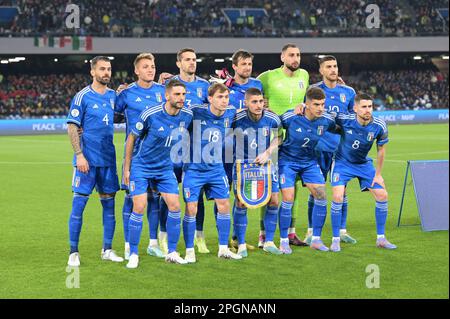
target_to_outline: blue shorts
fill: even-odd
[[[228,199],[230,194],[228,179],[224,170],[224,169],[207,171],[188,170],[184,171],[183,182],[183,193],[185,202],[198,202],[203,187],[207,198],[208,199]]]
[[[316,151],[316,157],[322,173],[325,180],[326,182],[328,174],[331,170],[331,168],[333,160],[334,153],[330,152],[320,151]]]
[[[90,195],[95,187],[98,193],[105,194],[111,194],[116,192],[120,189],[116,166],[106,167],[96,167],[90,166],[88,173],[81,173],[78,169],[74,168],[72,183],[72,191],[79,194]]]
[[[295,187],[295,183],[298,175],[304,184],[310,183],[313,184],[325,184],[325,180],[318,164],[316,160],[304,163],[279,163],[279,177],[280,189]]]
[[[179,194],[178,183],[175,174],[172,169],[165,172],[158,172],[154,174],[149,174],[143,177],[141,174],[137,175],[132,170],[130,175],[130,185],[129,190],[131,196],[135,196],[147,193],[149,189],[160,193]]]
[[[331,173],[331,186],[339,186],[341,185],[346,186],[348,182],[354,178],[358,178],[360,185],[361,191],[366,191],[370,189],[383,189],[382,185],[376,184],[372,187],[371,185],[376,173],[376,170],[371,161],[361,164],[356,164],[348,162],[344,160],[338,160],[333,162]]]
[[[278,193],[279,191],[279,185],[278,172],[278,168],[276,164],[272,164],[272,180],[271,178],[272,186],[272,193]],[[233,187],[234,193],[236,196],[237,184],[237,176],[235,168],[233,168]]]

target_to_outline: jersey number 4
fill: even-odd
[[[103,119],[102,121],[105,122],[105,123],[108,127],[109,124],[109,121],[108,114],[106,114]]]

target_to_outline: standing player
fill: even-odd
[[[183,187],[184,199],[186,203],[186,211],[183,223],[183,231],[186,248],[186,255],[185,260],[191,263],[196,263],[196,258],[194,248],[194,242],[195,222],[199,198],[203,188],[208,199],[214,199],[218,210],[216,224],[219,236],[219,247],[218,258],[242,259],[241,256],[230,251],[228,247],[228,240],[231,223],[229,197],[229,183],[224,169],[222,155],[225,137],[232,124],[233,119],[236,114],[236,110],[233,106],[229,106],[229,90],[224,84],[216,83],[209,87],[208,94],[209,105],[192,107],[194,119],[190,129],[191,139],[191,162],[184,165]]]
[[[80,265],[80,259],[78,246],[82,223],[83,212],[94,186],[98,191],[103,209],[103,226],[104,230],[103,247],[101,254],[102,259],[121,263],[124,259],[120,257],[112,250],[112,244],[115,228],[115,194],[119,189],[119,185],[116,167],[116,156],[113,141],[114,126],[113,128],[114,108],[116,97],[115,92],[107,87],[111,77],[111,63],[108,57],[98,56],[91,60],[91,75],[93,79],[93,83],[77,93],[71,103],[69,114],[67,119],[68,127],[68,132],[75,155],[73,160],[74,170],[72,184],[73,196],[72,209],[69,221],[70,253],[68,265],[76,267]],[[82,128],[83,132],[80,139],[78,132],[78,128]]]
[[[192,120],[192,112],[184,107],[186,90],[184,84],[172,79],[166,86],[165,96],[167,101],[162,105],[150,108],[142,112],[138,121],[133,128],[127,140],[124,168],[124,182],[129,185],[130,193],[133,197],[133,211],[130,217],[129,224],[130,256],[127,268],[136,268],[139,262],[138,249],[142,227],[142,217],[147,201],[147,190],[151,188],[159,192],[167,204],[169,211],[167,220],[168,242],[168,253],[165,261],[182,264],[186,263],[175,250],[179,239],[180,233],[181,214],[180,210],[178,184],[173,169],[174,158],[171,151],[174,144],[183,137]],[[133,153],[135,142],[139,136],[139,144],[137,152]]]
[[[296,44],[288,44],[283,47],[281,55],[281,60],[284,64],[279,68],[261,73],[258,78],[262,83],[264,91],[264,95],[267,100],[268,108],[280,116],[288,110],[291,109],[304,102],[305,95],[309,84],[309,75],[307,71],[300,68],[300,50]],[[305,246],[306,244],[300,240],[295,231],[296,214],[293,213],[289,230],[289,243],[296,246]],[[259,248],[263,246],[265,236],[263,219],[261,215],[260,225],[261,229],[259,239]]]
[[[324,78],[321,82],[311,85],[311,87],[319,87],[324,91],[326,96],[325,105],[325,110],[335,115],[342,113],[353,113],[354,99],[356,94],[353,88],[339,83],[338,68],[337,59],[333,56],[329,55],[319,59],[319,71]],[[332,159],[338,147],[340,139],[340,135],[326,132],[323,137],[318,143],[316,147],[316,152],[321,170],[326,181],[327,176],[331,169]],[[347,210],[347,196],[344,195],[340,233],[341,240],[347,243],[356,243],[356,240],[349,235],[346,230]],[[308,215],[309,227],[306,235],[305,242],[310,245],[312,234],[312,213],[314,202],[314,198],[310,195],[308,203]]]
[[[285,113],[281,117],[283,126],[286,130],[286,137],[280,149],[279,164],[279,173],[280,185],[283,201],[281,205],[279,213],[280,235],[280,250],[287,255],[293,252],[289,246],[288,230],[291,219],[291,214],[295,193],[295,183],[298,176],[309,190],[314,198],[313,219],[313,238],[310,247],[317,250],[328,251],[328,249],[322,242],[320,237],[327,213],[327,205],[325,185],[325,181],[317,161],[314,150],[315,147],[326,131],[334,131],[336,125],[331,115],[324,113],[325,95],[323,91],[319,88],[309,88],[306,94],[306,106],[304,116],[295,114],[292,110]]]
[[[278,149],[279,144],[282,140],[282,128],[280,119],[276,114],[264,109],[264,100],[262,92],[256,88],[249,88],[245,94],[245,110],[237,114],[235,121],[233,125],[235,140],[235,160],[252,161],[257,164],[264,164],[272,157],[272,153]],[[277,223],[279,186],[276,167],[277,163],[272,160],[272,176],[269,183],[272,183],[272,194],[269,203],[264,207],[265,211],[264,223],[266,232],[266,239],[263,250],[276,255],[283,254],[275,245],[273,241]],[[235,196],[233,224],[238,243],[238,254],[244,257],[248,256],[245,240],[245,235],[247,227],[247,209],[243,203]],[[234,189],[236,194],[236,178],[234,178]]]
[[[163,86],[154,82],[156,71],[154,56],[150,53],[141,53],[134,59],[134,72],[139,79],[126,87],[118,96],[116,106],[116,112],[124,114],[126,118],[126,139],[139,120],[139,117],[143,110],[158,105],[165,102]],[[147,211],[150,239],[147,251],[149,255],[160,257],[164,257],[164,253],[159,249],[157,238],[157,231],[159,220],[158,214],[159,210],[159,195],[153,192],[149,192]],[[123,183],[123,175],[121,188],[126,191],[123,209],[122,211],[125,243],[125,260],[129,259],[130,250],[128,234],[128,222],[132,212],[133,204],[132,198],[129,193],[128,186]]]
[[[176,64],[180,71],[180,74],[174,76],[168,73],[161,73],[160,80],[162,81],[170,78],[178,80],[186,86],[186,101],[185,105],[189,107],[192,105],[200,105],[208,103],[208,92],[209,82],[195,75],[197,64],[197,58],[194,49],[190,48],[182,48],[177,54],[177,60]],[[196,233],[194,241],[199,253],[208,253],[210,252],[207,247],[203,230],[205,211],[203,195],[199,196],[198,211],[196,222]],[[161,232],[160,234],[163,241],[165,234],[165,221],[167,217],[167,207],[164,201],[161,201]],[[181,183],[182,165],[180,164],[175,165],[175,173],[179,183]]]
[[[382,175],[382,170],[384,162],[386,149],[385,145],[388,141],[388,132],[386,124],[382,119],[373,116],[373,98],[365,93],[358,93],[355,98],[355,114],[339,114],[335,123],[341,127],[341,141],[337,150],[331,173],[331,182],[333,193],[333,202],[331,208],[331,214],[333,221],[333,237],[330,249],[335,252],[340,251],[340,242],[339,229],[342,207],[344,200],[345,188],[349,181],[355,178],[359,180],[361,191],[370,191],[376,200],[375,216],[377,229],[377,237],[376,246],[380,248],[393,249],[397,247],[385,239],[385,226],[388,209],[388,196]],[[368,154],[375,140],[377,141],[377,163],[375,169]]]

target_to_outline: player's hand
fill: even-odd
[[[128,186],[129,186],[130,176],[130,171],[128,170],[124,170],[123,179],[123,183]]]
[[[117,87],[116,94],[120,94],[122,91],[128,87],[128,84],[126,83],[121,84],[118,88]]]
[[[304,115],[305,109],[306,109],[306,105],[304,103],[300,103],[302,104],[297,105],[294,110],[294,113],[297,115]]]
[[[87,160],[86,159],[83,154],[80,154],[76,156],[76,162],[77,170],[81,172],[82,173],[88,173],[89,169],[89,165]]]
[[[385,187],[384,180],[382,176],[380,175],[376,175],[373,180],[371,185],[372,187],[376,184],[375,183],[383,187],[384,189]]]
[[[339,78],[338,76],[337,83],[342,85],[346,85],[346,83],[344,81],[340,76]]]
[[[160,74],[158,82],[159,84],[163,84],[168,80],[174,76],[175,75],[165,72],[164,72]]]
[[[270,153],[267,151],[265,151],[265,152],[259,155],[254,161],[255,163],[263,165],[264,164],[270,159]]]

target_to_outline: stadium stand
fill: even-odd
[[[106,0],[102,1],[84,0],[77,1],[82,19],[80,29],[65,29],[66,7],[69,1],[63,0],[1,0],[0,5],[0,36],[36,36],[49,35],[56,36],[71,35],[113,37],[263,37],[298,36],[310,37],[325,36],[395,36],[448,35],[448,0],[431,1],[405,0],[397,1],[377,0],[382,20],[380,29],[368,29],[365,25],[367,3],[362,0],[353,0],[337,2],[322,0],[302,1],[272,0],[230,0],[225,2],[218,0],[145,0],[120,1]]]
[[[49,118],[61,118],[67,116],[70,99],[91,80],[88,74],[78,73],[74,74],[22,75],[0,76],[0,119]],[[431,69],[417,71],[413,69],[398,71],[366,71],[352,75],[344,76],[346,83],[358,90],[363,90],[369,92],[376,98],[375,102],[377,110],[396,110],[448,108],[449,86],[448,75]],[[110,87],[115,88],[121,83],[130,83],[134,80],[124,71],[115,73]],[[319,74],[311,74],[311,84],[321,80]],[[204,73],[203,77],[208,78],[209,75]]]

